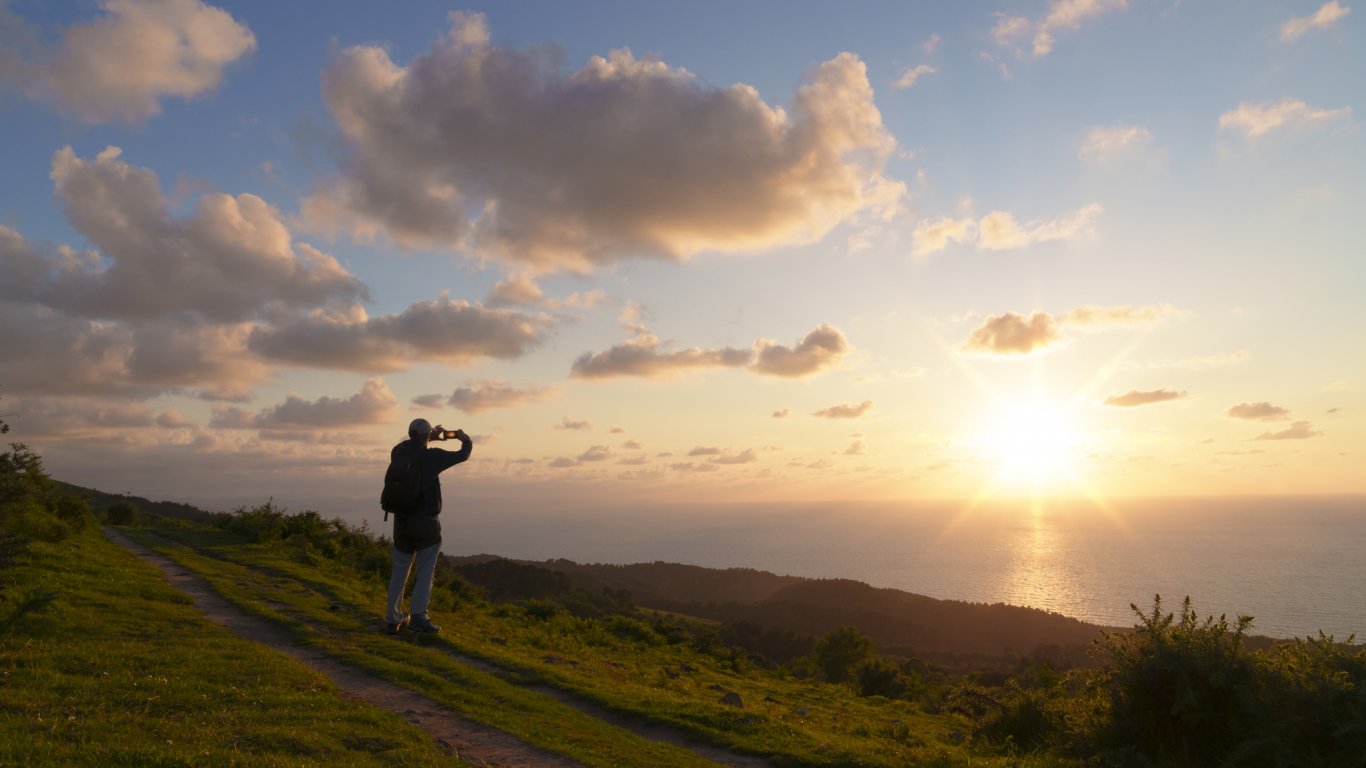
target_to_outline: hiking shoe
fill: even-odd
[[[411,619],[411,615],[405,614],[401,621],[387,623],[387,630],[390,635],[398,635],[403,627],[409,625]]]
[[[439,633],[440,627],[436,625],[425,615],[421,615],[412,617],[410,627],[413,632],[424,633]]]

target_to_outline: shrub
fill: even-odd
[[[905,689],[899,666],[888,659],[875,658],[862,662],[855,671],[854,677],[856,688],[860,696],[884,696],[890,698],[898,697]]]
[[[853,670],[872,655],[872,642],[852,626],[843,626],[833,630],[818,641],[814,650],[815,662],[828,681],[838,683],[848,680]]]
[[[114,525],[126,526],[141,525],[145,518],[142,511],[138,506],[127,500],[121,500],[112,504],[105,512],[105,522]]]

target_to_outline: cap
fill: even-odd
[[[426,419],[418,418],[411,421],[408,430],[409,436],[414,438],[426,436],[432,432],[432,425]]]

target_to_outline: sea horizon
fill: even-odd
[[[1281,638],[1316,636],[1320,630],[1340,640],[1366,633],[1366,607],[1358,596],[1366,571],[1358,555],[1366,546],[1366,495],[1344,494],[1137,497],[1108,499],[1102,505],[1090,499],[990,500],[973,506],[961,501],[885,501],[733,502],[589,504],[559,507],[500,499],[463,497],[452,487],[443,516],[445,554],[494,555],[520,560],[623,564],[662,561],[716,568],[747,568],[815,579],[849,579],[947,600],[1018,605],[1048,610],[1102,626],[1132,626],[1137,620],[1129,604],[1150,613],[1154,595],[1161,594],[1165,611],[1177,610],[1188,595],[1200,617],[1252,615],[1252,634]],[[294,511],[312,509],[382,533],[387,529],[368,499],[314,499],[311,505],[277,497],[275,502]],[[233,505],[202,501],[208,508],[231,509]]]

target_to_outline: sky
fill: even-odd
[[[416,416],[472,434],[476,448],[451,491],[527,505],[775,501],[1366,493],[1366,168],[1363,10],[1350,1],[1031,0],[1008,3],[380,3],[0,0],[0,413],[57,478],[110,491],[207,503],[281,498],[371,504],[390,451]]]

